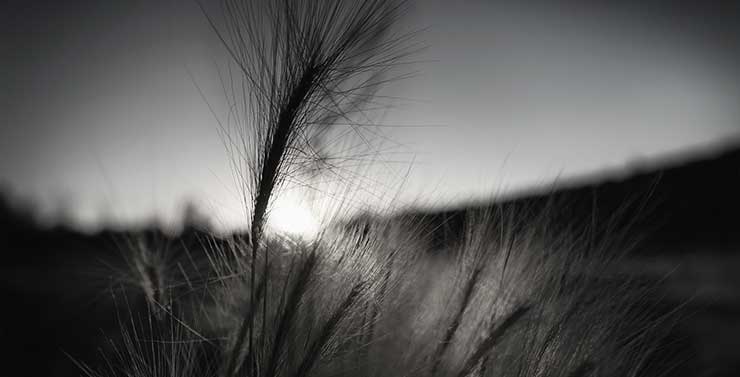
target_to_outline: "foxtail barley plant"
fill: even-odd
[[[231,110],[221,129],[242,193],[250,224],[248,236],[203,238],[198,255],[189,252],[173,266],[144,247],[132,249],[132,275],[148,303],[147,310],[122,315],[122,334],[104,358],[102,369],[81,365],[88,375],[257,377],[288,376],[634,376],[640,374],[660,334],[659,320],[646,316],[650,290],[626,279],[608,279],[611,245],[585,242],[595,230],[567,231],[547,220],[556,207],[516,212],[495,209],[472,211],[463,222],[462,238],[432,252],[427,241],[438,230],[406,217],[359,217],[350,225],[329,227],[314,241],[294,239],[265,231],[271,205],[282,188],[307,171],[323,170],[336,175],[342,174],[341,159],[331,160],[324,149],[333,127],[346,127],[360,134],[367,124],[367,112],[377,104],[378,90],[387,82],[405,77],[396,73],[413,55],[412,34],[398,33],[396,26],[409,4],[403,1],[223,0],[221,17],[204,12],[234,63],[225,87]]]

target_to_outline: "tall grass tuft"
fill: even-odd
[[[223,4],[225,26],[221,29],[213,19],[208,18],[239,71],[238,89],[231,88],[230,97],[234,99],[236,127],[225,131],[228,149],[236,158],[234,166],[244,186],[245,202],[251,216],[250,287],[256,287],[257,259],[272,198],[288,177],[295,174],[293,170],[323,160],[314,146],[330,126],[339,122],[348,122],[353,114],[361,113],[365,105],[371,102],[375,92],[385,81],[384,75],[405,56],[404,38],[388,36],[402,9],[403,2],[373,0],[355,4],[345,1],[239,1],[225,0]],[[238,333],[246,335],[249,349],[254,350],[257,340],[254,320],[251,314]],[[276,362],[274,354],[266,369],[272,374]],[[266,300],[263,304],[263,328],[268,305]],[[250,288],[250,301],[255,303],[255,290]],[[265,252],[263,259],[266,266],[270,259]]]
[[[104,373],[85,367],[88,375],[257,377],[290,376],[639,376],[661,332],[660,320],[647,317],[651,290],[610,272],[617,245],[596,241],[596,229],[562,226],[557,207],[472,210],[462,222],[462,237],[433,252],[429,246],[438,230],[411,216],[357,218],[353,224],[326,228],[316,240],[306,241],[266,232],[271,204],[284,186],[304,169],[319,162],[329,171],[339,168],[326,162],[323,152],[316,149],[331,127],[348,125],[354,130],[364,126],[357,121],[372,104],[379,88],[393,78],[392,70],[407,59],[410,34],[395,34],[394,25],[408,5],[402,1],[223,0],[223,21],[206,15],[237,67],[225,87],[231,99],[229,121],[221,126],[250,221],[248,237],[204,238],[197,256],[185,253],[191,269],[178,268],[174,286],[170,268],[141,254],[132,265],[150,308],[148,321],[123,321],[122,336],[111,347],[118,363],[103,359]]]

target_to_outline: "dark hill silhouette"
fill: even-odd
[[[526,216],[547,211],[555,219],[554,223],[571,226],[588,225],[609,238],[608,231],[625,231],[640,239],[635,251],[644,254],[670,254],[691,252],[699,248],[725,252],[735,252],[740,246],[740,145],[707,155],[703,154],[697,158],[687,154],[667,160],[660,167],[634,166],[638,169],[625,177],[615,178],[608,176],[582,178],[575,182],[565,181],[544,189],[507,199],[473,203],[452,209],[407,212],[401,216],[416,218],[426,222],[435,246],[439,248],[456,240],[467,212],[491,207],[497,212],[512,213]]]

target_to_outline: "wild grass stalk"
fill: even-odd
[[[318,161],[326,162],[315,141],[326,137],[329,128],[345,124],[356,129],[379,88],[394,78],[389,72],[407,57],[408,35],[394,34],[394,25],[407,5],[404,1],[372,0],[355,3],[344,0],[312,1],[308,0],[252,1],[223,0],[224,22],[208,17],[237,69],[225,86],[233,112],[222,129],[234,169],[244,188],[243,199],[250,221],[248,237],[204,242],[203,262],[193,262],[191,271],[182,272],[186,294],[167,289],[172,270],[143,257],[133,265],[151,308],[173,300],[178,304],[160,314],[160,326],[177,323],[156,335],[168,341],[147,343],[135,332],[123,333],[124,352],[118,352],[122,367],[108,370],[133,376],[188,376],[249,377],[362,375],[415,376],[544,376],[634,375],[640,371],[641,356],[651,349],[656,322],[644,318],[637,308],[648,296],[632,282],[609,278],[608,242],[597,242],[595,230],[566,226],[555,205],[476,211],[462,221],[460,240],[449,239],[433,253],[428,246],[439,227],[427,227],[420,220],[378,218],[361,221],[359,228],[330,227],[312,242],[296,241],[265,231],[272,202],[295,174]],[[178,342],[184,334],[197,335],[202,342]],[[338,169],[336,165],[326,164],[326,170]]]
[[[339,323],[351,313],[356,302],[365,289],[365,284],[361,283],[357,283],[352,289],[346,298],[325,323],[318,336],[310,346],[298,368],[294,376],[297,377],[304,377],[308,376],[314,366],[321,357],[322,353],[333,336]]]
[[[455,313],[451,323],[439,344],[430,361],[432,364],[430,375],[436,375],[440,363],[453,338],[462,322],[463,315],[468,308],[475,288],[482,272],[482,266],[476,266],[476,267],[465,283],[462,300]]]
[[[517,307],[514,311],[509,314],[499,323],[492,320],[492,326],[483,340],[478,344],[473,353],[463,364],[463,367],[457,375],[457,377],[467,377],[479,365],[481,360],[488,354],[497,343],[501,341],[503,336],[507,334],[514,325],[521,321],[524,316],[531,308],[522,305]]]
[[[311,283],[313,273],[318,261],[318,257],[314,251],[308,255],[301,263],[295,280],[285,303],[281,311],[282,312],[276,325],[276,331],[274,339],[272,343],[272,349],[267,359],[265,376],[274,376],[278,367],[284,351],[284,346],[288,339],[288,332],[294,323],[294,319],[298,314],[302,300]]]
[[[333,122],[348,120],[353,113],[362,112],[363,106],[371,101],[374,92],[386,81],[380,77],[398,62],[406,52],[402,47],[402,37],[387,37],[401,10],[401,2],[373,0],[355,4],[345,1],[256,1],[250,2],[227,0],[223,4],[226,25],[221,29],[210,17],[211,24],[238,68],[243,91],[230,94],[241,107],[235,138],[227,137],[227,148],[240,160],[233,164],[239,169],[246,168],[246,172],[237,172],[245,181],[251,218],[250,302],[255,303],[256,263],[272,198],[295,168],[319,157],[309,142],[317,139]],[[249,350],[255,347],[254,317],[250,316],[238,333],[247,333]],[[264,303],[262,318],[265,326],[267,303]],[[274,367],[274,361],[268,364],[268,372]],[[265,253],[264,262],[269,263]]]

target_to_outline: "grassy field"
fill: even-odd
[[[482,209],[468,212],[457,224],[458,238],[438,245],[432,242],[441,229],[413,217],[372,216],[329,227],[314,240],[306,241],[267,231],[271,205],[284,187],[304,174],[338,174],[344,182],[352,180],[337,162],[350,161],[349,156],[328,159],[322,147],[334,128],[347,123],[361,137],[364,116],[380,97],[377,92],[383,84],[398,77],[394,72],[410,60],[412,34],[395,33],[405,2],[369,0],[356,7],[343,0],[326,1],[250,2],[225,1],[223,21],[207,16],[233,59],[234,69],[225,86],[232,110],[221,129],[248,212],[249,232],[224,237],[190,229],[176,239],[157,232],[132,232],[88,237],[61,230],[38,233],[15,223],[17,233],[4,237],[31,252],[10,257],[12,269],[4,271],[6,300],[2,320],[13,360],[7,365],[18,375],[37,375],[40,370],[56,375],[121,376],[559,376],[567,377],[679,375],[686,363],[671,346],[671,332],[682,317],[682,306],[663,300],[665,293],[655,276],[619,271],[632,245],[627,220],[616,213],[606,227],[595,226],[585,219],[563,220],[569,216],[556,206]],[[33,357],[34,353],[46,363],[44,367],[21,360],[20,355]]]
[[[57,358],[50,375],[200,375],[565,375],[643,375],[656,365],[667,368],[677,365],[657,363],[665,356],[657,346],[678,317],[655,311],[656,288],[629,276],[610,274],[609,249],[587,250],[570,236],[548,234],[546,225],[524,227],[525,232],[507,232],[491,213],[481,213],[468,219],[462,243],[430,253],[427,229],[412,229],[417,225],[378,220],[351,229],[329,233],[316,242],[298,242],[276,236],[266,237],[256,260],[253,286],[251,247],[242,237],[222,238],[194,232],[175,240],[160,234],[101,235],[97,244],[88,236],[47,236],[48,243],[67,239],[63,256],[53,257],[58,248],[38,253],[35,259],[16,264],[10,288],[21,303],[18,312],[40,316],[36,321],[7,314],[3,321],[32,329],[13,327],[6,334],[17,347],[12,354]],[[46,336],[53,349],[44,351],[34,336]],[[24,365],[32,375],[39,365]],[[38,287],[27,284],[34,279]]]

